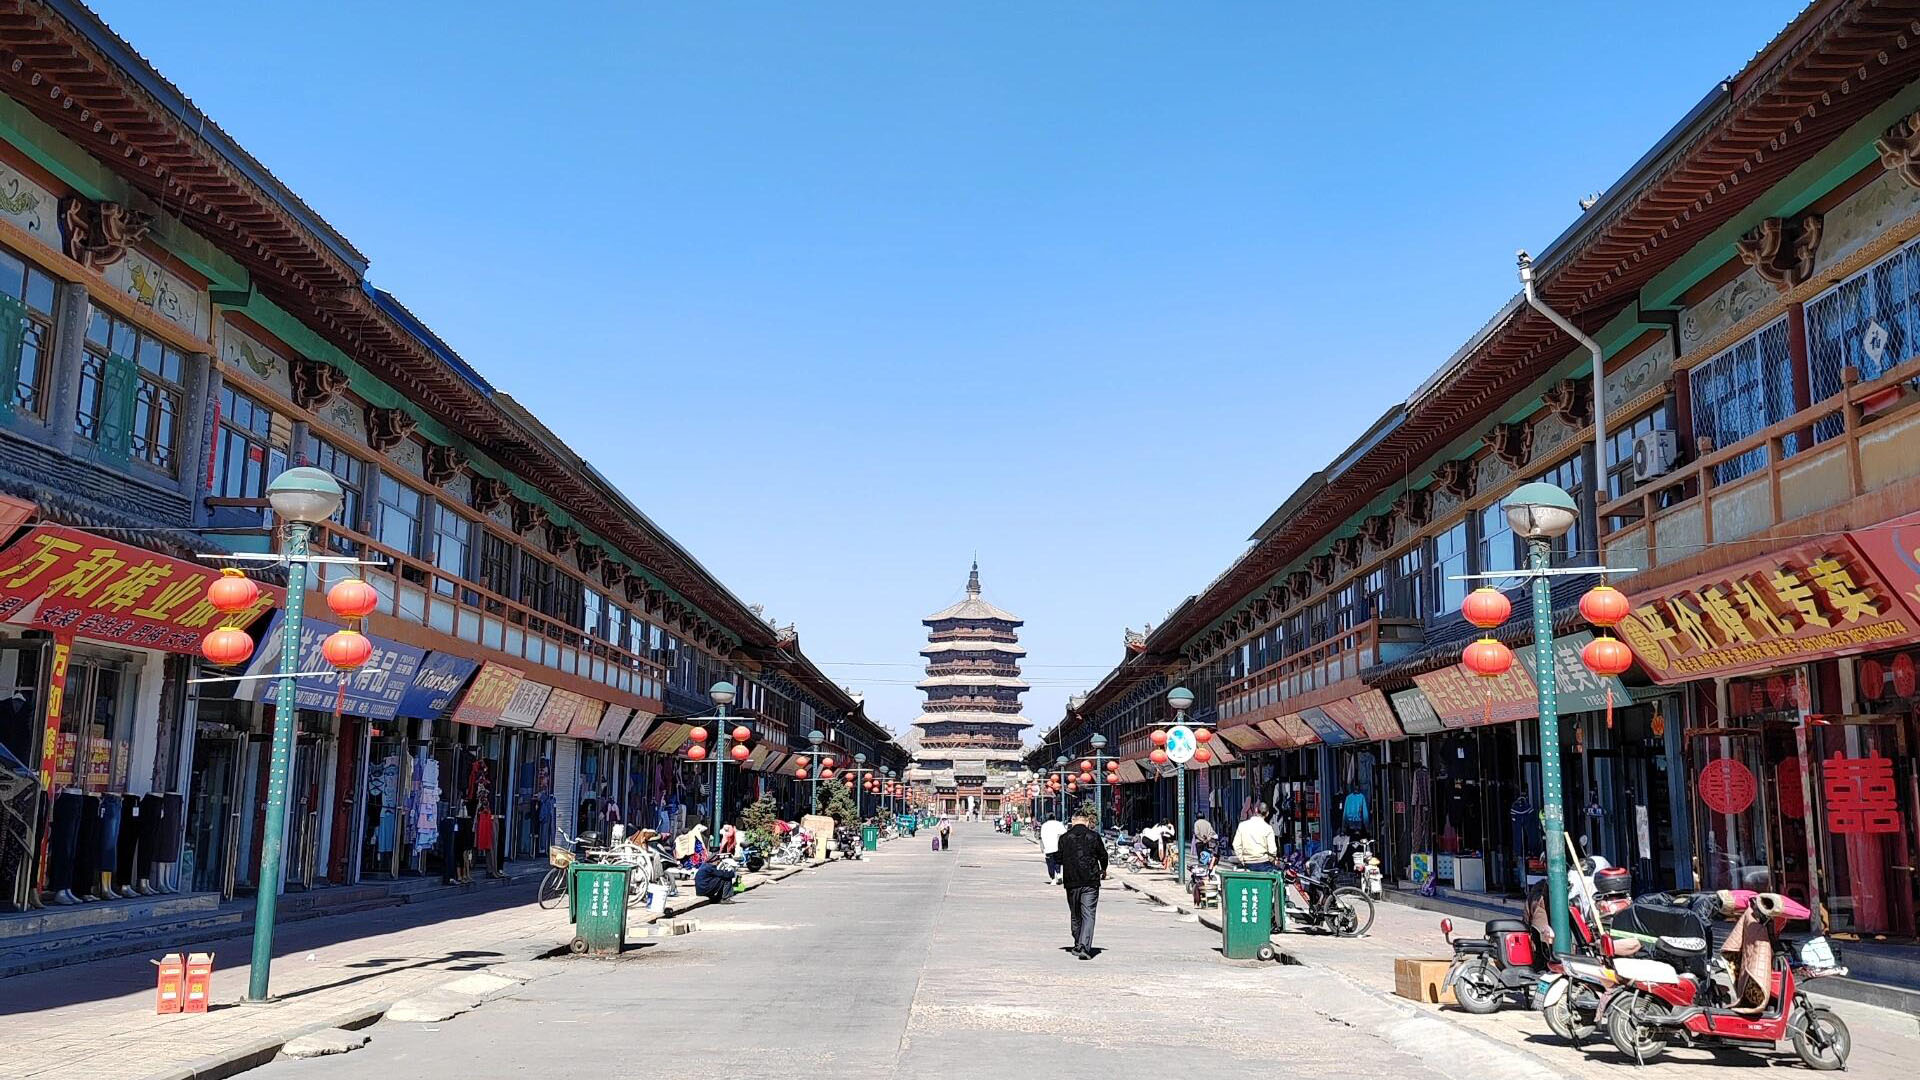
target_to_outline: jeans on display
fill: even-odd
[[[84,896],[94,891],[98,884],[98,876],[103,807],[102,797],[96,793],[83,794],[77,843],[70,876],[66,885],[77,896]]]
[[[76,853],[80,837],[81,817],[85,802],[84,796],[77,792],[64,792],[55,797],[51,820],[45,877],[50,891],[66,890],[71,887]]]
[[[140,814],[143,801],[141,797],[129,795],[122,799],[116,871],[118,881],[125,885],[135,884],[147,876],[142,870],[141,859],[145,847]]]
[[[100,830],[96,861],[96,873],[89,885],[95,891],[110,892],[118,870],[124,796],[117,794],[102,795]]]

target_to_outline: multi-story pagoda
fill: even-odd
[[[914,723],[910,744],[938,807],[945,812],[996,814],[1013,789],[1025,783],[1020,769],[1023,730],[1032,725],[1020,712],[1020,696],[1029,686],[1020,676],[1019,661],[1026,654],[1017,641],[1022,620],[982,599],[977,560],[969,573],[965,599],[922,620],[929,629],[927,645],[920,651],[928,660],[925,679],[918,686],[926,695],[924,711]]]

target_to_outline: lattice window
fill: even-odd
[[[1810,388],[1813,401],[1818,402],[1842,391],[1844,367],[1856,366],[1863,381],[1870,381],[1913,356],[1920,338],[1920,249],[1918,240],[1820,294],[1805,305],[1808,339]],[[1815,426],[1815,442],[1831,438],[1842,430],[1841,418],[1832,415]]]
[[[1787,323],[1785,315],[1689,371],[1694,436],[1711,438],[1716,448],[1728,447],[1787,418],[1795,411]],[[1725,484],[1766,465],[1769,456],[1767,447],[1757,447],[1716,467],[1716,482]],[[1797,437],[1789,436],[1783,440],[1784,456],[1790,456],[1799,449]]]

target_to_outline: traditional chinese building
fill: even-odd
[[[925,618],[929,642],[920,652],[927,658],[926,677],[919,685],[926,697],[923,713],[914,721],[910,744],[943,812],[998,814],[1008,791],[1021,783],[1022,732],[1032,724],[1020,714],[1020,697],[1029,686],[1020,675],[1020,661],[1026,652],[1018,644],[1021,619],[983,600],[977,561],[970,570],[963,600]]]
[[[1173,785],[1140,766],[1173,684],[1195,691],[1194,721],[1214,725],[1237,762],[1197,772],[1192,811],[1234,820],[1253,798],[1273,804],[1283,843],[1306,849],[1345,828],[1371,831],[1396,877],[1436,874],[1448,888],[1510,897],[1540,870],[1541,743],[1529,597],[1509,578],[1515,614],[1495,632],[1519,657],[1505,678],[1480,680],[1458,662],[1475,632],[1459,613],[1469,574],[1501,574],[1525,563],[1502,502],[1520,482],[1547,480],[1574,495],[1579,521],[1553,551],[1556,567],[1607,566],[1633,605],[1622,631],[1638,662],[1622,681],[1598,679],[1577,658],[1589,629],[1573,608],[1593,577],[1558,579],[1553,624],[1568,830],[1583,847],[1631,867],[1639,888],[1770,888],[1807,901],[1824,929],[1867,936],[1915,936],[1915,749],[1920,729],[1920,319],[1904,285],[1920,268],[1920,45],[1909,25],[1920,5],[1820,0],[1707,96],[1532,262],[1540,300],[1577,324],[1604,353],[1598,381],[1590,354],[1519,296],[1491,315],[1426,381],[1336,454],[1253,532],[1248,551],[1166,616],[1048,733],[1030,762],[1085,754],[1096,732],[1127,757],[1128,804],[1140,818],[1170,811]]]
[[[0,243],[0,803],[0,920],[16,920],[0,942],[32,933],[38,955],[22,959],[0,943],[0,975],[114,924],[131,949],[145,918],[186,919],[260,887],[316,891],[452,870],[442,837],[470,835],[485,865],[541,855],[556,829],[597,828],[609,803],[649,826],[708,816],[713,769],[684,761],[689,728],[662,715],[706,712],[710,684],[735,683],[733,713],[755,736],[727,791],[735,799],[790,795],[783,773],[810,730],[826,729],[836,750],[899,769],[907,758],[855,697],[806,660],[795,633],[742,602],[575,452],[368,277],[369,261],[81,3],[0,3]],[[345,493],[340,513],[317,528],[322,549],[377,561],[363,568],[330,567],[320,585],[363,572],[381,600],[364,624],[375,655],[356,677],[299,680],[284,882],[256,882],[273,705],[259,682],[189,684],[206,671],[197,650],[215,615],[203,598],[215,553],[271,551],[279,539],[264,493],[278,472],[303,463],[331,472]],[[284,597],[269,580],[260,605],[237,621],[261,640],[275,633]],[[310,654],[330,627],[319,591],[308,596]],[[281,650],[262,644],[246,674],[269,674]],[[86,915],[23,910],[85,903]]]

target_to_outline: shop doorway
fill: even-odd
[[[225,729],[202,727],[195,742],[190,781],[187,843],[182,876],[191,892],[218,892],[224,900],[234,896],[244,800],[240,799],[245,738]]]
[[[1809,754],[1816,781],[1812,786],[1817,812],[1800,817],[1803,830],[1808,819],[1816,822],[1820,836],[1824,901],[1830,930],[1859,934],[1913,937],[1915,929],[1916,872],[1910,822],[1913,817],[1914,755],[1905,724],[1897,717],[1850,716],[1809,729]]]

